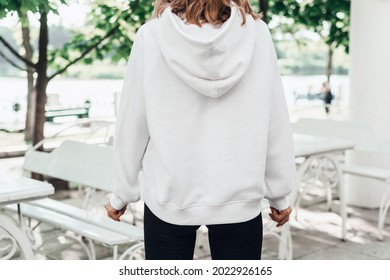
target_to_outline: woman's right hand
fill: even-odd
[[[271,213],[269,215],[273,221],[274,221],[277,223],[276,227],[279,227],[283,225],[287,222],[289,221],[289,217],[292,211],[292,209],[293,208],[289,207],[283,210],[278,210],[275,208],[271,206],[270,209],[271,209]]]

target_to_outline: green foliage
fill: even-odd
[[[91,11],[88,15],[89,19],[86,27],[82,32],[73,34],[73,38],[60,50],[51,50],[49,60],[51,64],[59,68],[68,62],[86,52],[91,45],[98,45],[93,50],[83,57],[82,62],[86,64],[90,64],[98,60],[102,60],[108,58],[114,63],[128,58],[135,36],[136,30],[152,15],[153,8],[153,0],[139,1],[131,0],[127,2],[117,1],[109,1],[97,0],[92,3]],[[112,34],[108,38],[104,39],[108,34]]]
[[[47,55],[49,67],[49,76],[67,67],[76,62],[80,61],[86,64],[90,64],[98,60],[102,60],[109,58],[112,62],[116,62],[127,59],[129,55],[137,29],[150,17],[154,8],[153,4],[154,0],[147,0],[143,1],[137,0],[120,1],[110,0],[95,0],[91,2],[91,11],[89,15],[89,19],[82,31],[73,31],[70,40],[61,46],[50,47]],[[8,14],[16,13],[20,18],[28,12],[32,13],[51,12],[57,13],[57,8],[58,4],[66,4],[66,0],[0,0],[0,18],[4,17]]]
[[[37,12],[43,12],[43,11],[47,12],[51,11],[57,13],[56,5],[61,4],[66,4],[66,0],[37,0],[0,0],[0,19],[6,16],[7,14],[12,13],[24,14],[28,12],[36,13]]]
[[[328,52],[328,48],[322,41],[312,42],[309,44],[303,46],[299,46],[293,41],[284,40],[286,41],[280,41],[276,44],[276,48],[278,56],[278,60],[281,71],[283,75],[321,75],[325,73],[326,69],[325,61],[327,60]],[[334,67],[338,69],[338,73],[346,73],[346,68],[342,66],[346,64],[345,61],[346,56],[343,50],[338,49],[334,52],[338,59],[335,62]]]
[[[309,0],[305,1],[299,0],[275,0],[270,2],[270,9],[271,13],[292,19],[295,26],[303,25],[307,28],[312,30],[321,35],[327,45],[337,48],[342,45],[348,53],[349,41],[350,4],[350,0],[340,0],[336,1],[328,0]]]
[[[74,63],[79,62],[86,64],[93,64],[97,61],[109,61],[116,63],[127,60],[138,28],[152,15],[154,0],[129,0],[125,1],[109,0],[90,0],[91,10],[88,16],[88,20],[82,30],[74,31],[70,34],[62,34],[68,41],[64,44],[51,44],[48,53],[49,71],[48,75],[55,73]],[[288,34],[293,37],[304,29],[310,29],[320,34],[327,44],[334,47],[343,46],[348,50],[349,14],[349,0],[340,0],[336,1],[326,0],[268,0],[269,8],[267,17],[280,16],[285,19],[278,23],[279,34]],[[38,13],[43,11],[56,13],[58,4],[69,2],[64,0],[0,0],[0,19],[9,13],[26,14],[27,12]],[[250,0],[255,11],[259,11],[259,0]],[[299,38],[297,46],[306,44],[305,40]],[[278,49],[278,53],[281,58],[289,56]],[[317,62],[325,56],[319,57],[312,56],[312,60]]]

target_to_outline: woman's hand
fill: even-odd
[[[273,221],[277,222],[277,223],[276,227],[279,227],[283,225],[287,222],[289,221],[289,217],[292,211],[292,209],[293,208],[289,207],[286,209],[280,211],[275,208],[271,206],[270,209],[271,209],[271,213],[269,215]]]
[[[107,202],[104,206],[107,212],[108,217],[116,221],[120,221],[120,217],[124,214],[126,210],[126,206],[121,209],[122,210],[117,210],[112,207],[110,203],[111,202]]]

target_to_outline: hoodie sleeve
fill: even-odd
[[[271,206],[279,210],[283,210],[289,207],[288,196],[294,186],[295,172],[295,159],[293,145],[292,129],[290,121],[286,102],[280,73],[276,53],[268,28],[267,29],[268,44],[271,62],[271,71],[273,80],[270,101],[270,114],[268,132],[268,140],[266,161],[265,176],[266,191],[265,198],[269,200]]]
[[[146,121],[143,86],[143,57],[142,38],[138,33],[132,48],[128,63],[122,88],[119,109],[115,129],[113,146],[114,168],[114,180],[113,193],[110,200],[112,207],[119,210],[131,202],[137,202],[140,198],[140,189],[138,175],[142,168],[142,161],[149,139],[149,133]]]

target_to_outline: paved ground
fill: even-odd
[[[377,217],[379,211],[354,207],[348,207],[348,233],[346,242],[340,240],[341,231],[340,227],[341,219],[337,213],[338,207],[336,200],[332,207],[334,212],[327,211],[324,203],[318,203],[314,205],[300,208],[297,219],[292,219],[291,224],[293,244],[293,259],[299,259],[312,260],[316,259],[327,260],[341,259],[352,260],[390,259],[390,215],[388,215],[385,228],[384,241],[378,241],[376,237]],[[60,231],[48,225],[42,224],[35,230],[38,244],[45,240],[50,240],[45,242],[44,250],[38,251],[38,259],[86,259],[86,255],[79,244],[71,240],[57,237]],[[195,259],[210,259],[210,255],[207,237],[207,231],[204,227],[198,231],[197,244],[195,254]],[[263,259],[276,259],[278,242],[275,237],[265,236],[263,247]],[[76,190],[57,190],[54,198],[62,200],[75,205],[80,205],[81,201],[80,193]],[[0,169],[20,174],[23,158],[0,159]],[[112,255],[112,249],[97,244],[97,259],[110,259]],[[95,210],[104,215],[102,206],[105,198],[100,197],[101,201],[96,201],[98,206]],[[132,217],[128,214],[125,218],[130,221]],[[124,251],[126,247],[121,247],[120,252]],[[142,222],[137,223],[142,227]],[[141,204],[137,208],[142,209]]]

